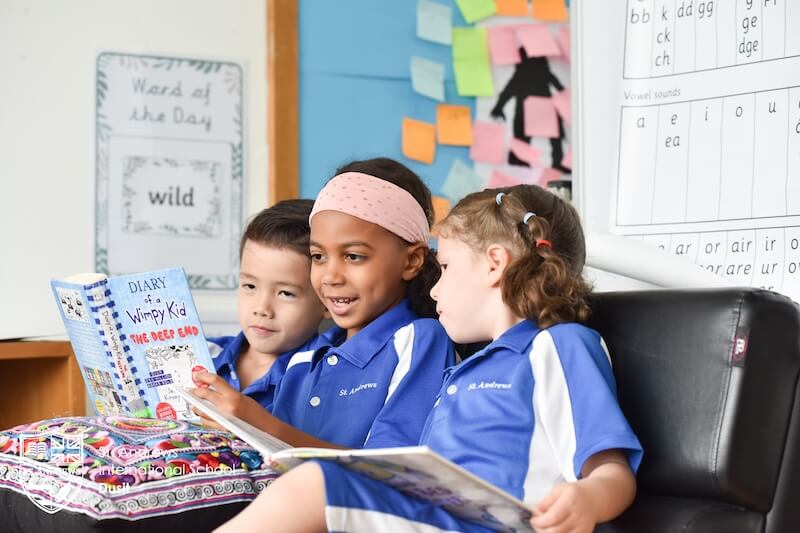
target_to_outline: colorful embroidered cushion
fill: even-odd
[[[141,530],[142,522],[169,522],[182,530],[194,524],[200,532],[212,529],[238,512],[276,477],[277,473],[264,466],[261,456],[251,447],[231,434],[176,420],[160,420],[110,416],[59,418],[16,427],[0,433],[0,504],[5,520],[2,530],[45,530],[86,529]]]

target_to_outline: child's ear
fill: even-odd
[[[408,247],[406,251],[406,262],[402,274],[402,280],[409,281],[415,278],[423,268],[429,250],[426,244],[422,243],[417,243]]]
[[[495,287],[499,287],[505,270],[511,262],[512,258],[510,252],[504,247],[498,244],[490,244],[485,251],[485,255],[488,265],[487,280],[490,286]]]

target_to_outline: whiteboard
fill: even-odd
[[[244,0],[233,5],[222,0],[177,0],[167,3],[149,0],[134,3],[93,0],[76,4],[43,0],[6,0],[0,3],[0,70],[4,73],[0,93],[0,187],[0,339],[60,335],[64,332],[49,286],[50,279],[94,270],[94,195],[93,178],[94,62],[99,49],[193,57],[232,58],[247,66],[245,141],[244,217],[267,206],[266,82],[266,6],[262,0]],[[195,291],[195,299],[204,322],[236,322],[236,299],[234,290],[223,294]]]
[[[762,287],[800,299],[800,55],[800,34],[792,30],[800,25],[800,1],[731,1],[617,0],[613,2],[579,2],[573,8],[576,26],[576,88],[580,183],[579,202],[590,230],[607,229],[645,242],[724,277],[736,284]]]

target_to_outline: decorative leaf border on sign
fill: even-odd
[[[204,60],[111,52],[98,53],[96,62],[95,157],[96,202],[95,225],[95,271],[109,274],[108,261],[108,239],[109,209],[108,205],[109,171],[109,139],[113,132],[112,127],[108,122],[104,107],[108,86],[106,70],[115,60],[127,70],[146,68],[170,70],[184,66],[192,68],[204,74],[217,74],[223,69],[224,83],[228,93],[238,96],[232,115],[237,140],[231,143],[231,220],[238,223],[231,223],[230,275],[220,276],[197,274],[187,274],[191,289],[218,290],[229,290],[237,288],[238,281],[239,241],[243,208],[244,154],[243,128],[244,124],[242,99],[243,71],[241,65],[231,62]]]

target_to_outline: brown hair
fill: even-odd
[[[584,299],[592,289],[581,275],[585,260],[585,241],[578,214],[572,206],[557,196],[537,186],[529,185],[519,185],[511,187],[490,189],[468,195],[460,201],[435,229],[437,236],[460,239],[480,254],[491,244],[496,243],[507,247],[514,258],[503,274],[501,290],[504,303],[517,315],[537,322],[541,328],[564,322],[585,322],[589,314],[589,308]],[[529,212],[534,213],[525,224],[523,220]],[[536,243],[542,240],[549,241],[550,247],[545,243]]]
[[[275,248],[287,248],[310,258],[309,245],[310,233],[309,218],[313,205],[313,201],[304,199],[293,199],[278,202],[272,206],[261,211],[249,222],[242,236],[240,244],[240,258],[247,241],[252,241],[256,243]]]
[[[353,161],[337,169],[336,175],[348,172],[361,172],[391,183],[407,191],[417,202],[422,208],[428,221],[429,226],[433,226],[434,214],[430,190],[417,174],[404,165],[392,159],[380,157],[367,160]],[[407,295],[412,308],[419,317],[436,318],[435,303],[430,296],[430,290],[440,277],[441,271],[438,263],[432,250],[428,250],[423,266],[417,276],[408,283]]]

